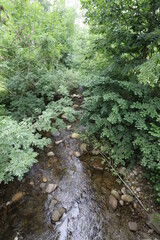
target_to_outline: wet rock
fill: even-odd
[[[100,154],[100,151],[98,150],[92,150],[92,154],[96,156]]]
[[[42,179],[45,184],[47,182],[47,178],[44,176],[43,175],[43,179]]]
[[[54,157],[55,155],[52,151],[50,152],[48,152],[47,155],[49,157]]]
[[[114,196],[110,195],[109,198],[109,209],[112,211],[116,210],[118,206],[118,202],[116,198]]]
[[[49,209],[52,210],[58,202],[56,199],[52,199],[49,205]]]
[[[126,176],[128,171],[127,170],[125,167],[120,167],[118,171],[118,172],[120,175],[125,177]]]
[[[46,183],[41,183],[40,185],[40,189],[43,190],[44,190],[44,189],[46,185]]]
[[[70,136],[74,139],[79,139],[80,137],[81,136],[77,133],[74,133]]]
[[[55,144],[58,145],[64,141],[65,140],[58,140],[60,141],[55,141]]]
[[[87,152],[87,144],[84,143],[80,145],[80,151],[82,155],[84,153]]]
[[[12,201],[12,202],[16,202],[22,200],[22,199],[24,195],[24,193],[23,192],[20,192],[16,193],[14,196],[13,194]]]
[[[146,224],[158,234],[160,234],[160,214],[156,212],[153,213],[149,215],[148,216],[148,220],[147,218]]]
[[[46,191],[46,192],[50,194],[51,193],[57,188],[57,185],[55,184],[48,184]]]
[[[53,211],[51,218],[52,223],[54,223],[60,221],[60,220],[65,212],[66,211],[65,208],[62,207],[62,208],[57,209]]]
[[[80,152],[77,152],[77,150],[74,154],[75,157],[80,157],[81,156]]]
[[[129,222],[128,224],[130,231],[136,232],[138,228],[137,225],[137,223],[135,222]]]
[[[70,130],[72,127],[72,125],[68,125],[67,128],[67,130]]]
[[[119,191],[113,190],[111,192],[112,197],[113,195],[118,201],[120,198],[120,196],[118,192]]]
[[[123,200],[125,202],[131,203],[133,201],[133,197],[130,195],[126,194],[121,196],[121,200]]]

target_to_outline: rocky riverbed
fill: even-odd
[[[72,126],[68,125],[66,130],[58,132],[53,136],[51,136],[52,144],[42,152],[40,152],[38,161],[26,176],[22,182],[15,181],[6,185],[0,185],[0,239],[7,240],[74,240],[125,240],[160,239],[159,232],[160,230],[158,210],[154,204],[151,197],[145,198],[150,191],[146,186],[139,168],[129,171],[124,168],[119,169],[119,174],[124,178],[126,182],[139,199],[144,200],[143,202],[148,211],[147,212],[140,206],[135,197],[123,184],[119,185],[116,178],[108,171],[104,171],[104,167],[101,163],[101,157],[96,150],[89,151],[88,147],[80,138],[81,128],[76,123]],[[79,99],[78,95],[74,95],[74,99]],[[79,106],[75,100],[76,110]]]

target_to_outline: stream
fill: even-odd
[[[71,138],[72,133],[78,131],[76,124],[69,130],[64,130],[59,132],[54,136],[52,136],[52,143],[50,147],[40,152],[38,161],[25,176],[22,182],[16,181],[12,182],[7,185],[0,185],[0,239],[3,240],[72,240],[126,240],[139,239],[137,235],[129,230],[127,223],[127,216],[130,217],[131,212],[123,210],[122,213],[112,212],[108,211],[108,199],[111,189],[120,188],[116,182],[114,177],[108,172],[103,173],[100,167],[96,169],[90,165],[92,159],[94,159],[94,164],[99,164],[100,160],[100,156],[93,156],[88,153],[84,154],[80,158],[75,156],[75,152],[80,151],[79,148],[82,142],[78,139]],[[63,211],[62,218],[57,222],[53,223],[50,218],[55,210]],[[13,195],[18,192],[23,192],[25,196],[20,200],[10,204]],[[46,193],[47,184],[56,184],[54,190],[50,193]],[[50,157],[46,154],[52,150],[56,156]],[[63,139],[63,142],[56,145],[55,142]]]

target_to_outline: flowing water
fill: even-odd
[[[92,156],[88,154],[81,157],[81,160],[74,156],[75,151],[79,151],[80,140],[70,138],[73,130],[68,131],[62,131],[57,135],[52,137],[52,146],[39,154],[39,162],[33,166],[22,182],[15,181],[12,183],[0,187],[0,239],[3,240],[69,240],[127,240],[138,239],[136,235],[129,231],[127,221],[125,214],[110,213],[107,206],[110,190],[115,187],[119,187],[115,182],[115,178],[109,173],[97,170],[90,166]],[[55,224],[51,223],[51,217],[53,210],[61,207],[65,208],[65,212],[60,221]],[[57,184],[57,188],[50,194],[45,193],[45,186],[41,186],[43,175],[48,179],[46,184],[51,183]],[[26,192],[23,200],[14,203],[10,205],[6,204],[16,192]],[[56,157],[50,158],[46,156],[47,151],[53,151]],[[54,144],[56,140],[64,140],[61,144],[57,145]],[[99,157],[95,157],[95,161],[99,162]]]

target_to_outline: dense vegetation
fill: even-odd
[[[92,35],[92,40],[86,55],[85,66],[89,66],[83,70],[89,73],[88,78],[85,84],[86,89],[84,107],[85,111],[84,122],[87,122],[89,135],[94,136],[102,141],[105,150],[114,161],[116,165],[122,164],[132,166],[137,161],[144,167],[146,175],[152,182],[157,192],[157,199],[160,203],[160,105],[160,12],[158,0],[127,0],[123,1],[87,0],[81,0],[84,8],[86,8],[86,20],[90,27]]]
[[[49,1],[32,1],[32,3],[28,0],[11,0],[7,1],[1,1],[0,9],[1,13],[0,22],[0,113],[0,181],[8,182],[16,175],[20,180],[36,160],[37,153],[34,151],[35,147],[42,148],[48,144],[50,141],[42,136],[45,131],[55,132],[59,128],[64,127],[64,123],[61,117],[62,113],[66,115],[70,121],[74,121],[74,111],[72,107],[72,103],[68,96],[71,89],[76,86],[78,78],[78,74],[70,69],[70,56],[72,52],[72,44],[75,27],[74,23],[75,17],[75,11],[64,9],[63,1],[55,3],[52,7]]]
[[[55,132],[60,128],[66,127],[61,117],[64,113],[70,121],[74,121],[74,113],[69,95],[70,90],[80,85],[84,85],[83,123],[86,127],[89,138],[101,144],[102,148],[114,162],[115,166],[124,165],[131,167],[137,162],[142,165],[146,177],[152,181],[156,194],[156,198],[160,202],[160,77],[160,12],[158,0],[128,0],[122,1],[116,0],[81,0],[82,6],[85,10],[85,17],[88,28],[76,30],[75,21],[75,12],[71,9],[65,9],[63,0],[56,1],[52,6],[50,1],[38,0],[31,1],[27,0],[1,0],[0,7],[0,130],[0,181],[8,182],[17,176],[20,180],[36,160],[37,154],[36,149],[46,147],[50,140],[44,137],[44,132]],[[78,75],[81,70],[81,79]]]

